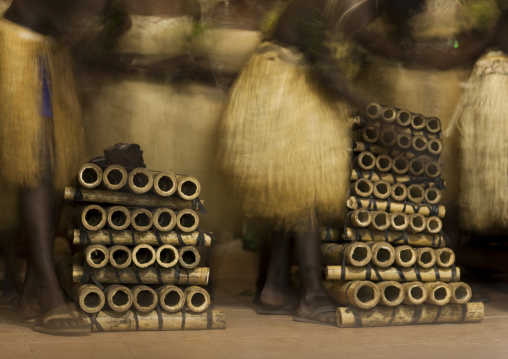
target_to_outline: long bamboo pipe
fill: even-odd
[[[121,189],[127,184],[128,176],[127,170],[123,166],[115,164],[116,165],[111,165],[106,167],[103,172],[102,181],[102,186],[108,190],[112,191],[116,191]]]
[[[133,304],[134,298],[132,291],[128,287],[121,285],[114,284],[105,288],[104,292],[106,297],[106,301],[109,308],[113,311],[117,313],[121,313],[125,312],[130,309]]]
[[[411,176],[407,175],[394,175],[390,173],[387,174],[383,173],[370,172],[366,171],[361,171],[353,169],[350,176],[350,181],[355,181],[361,178],[369,178],[373,182],[377,181],[382,180],[386,181],[391,184],[398,183],[405,183],[409,181],[415,179]],[[422,183],[424,188],[433,187],[435,186],[435,182],[431,179],[427,179],[428,181]]]
[[[156,260],[156,253],[155,249],[151,246],[146,244],[140,244],[135,246],[132,250],[132,261],[134,265],[140,268],[146,268],[153,265]]]
[[[156,261],[159,266],[165,268],[170,268],[176,265],[179,261],[179,252],[174,246],[166,244],[161,246],[157,248],[156,255]]]
[[[347,282],[341,281],[334,282],[330,281],[325,281],[323,284],[326,292],[328,296],[337,303],[341,305],[349,305],[364,309],[369,309],[379,304],[380,294],[378,287],[373,283],[369,281],[351,281]]]
[[[447,284],[442,282],[437,281],[435,282],[428,282],[424,284],[428,292],[428,297],[427,295],[426,303],[440,306],[448,304],[450,301],[452,296],[450,288]]]
[[[87,163],[81,167],[78,172],[77,177],[77,181],[80,187],[91,189],[98,187],[102,181],[103,172],[101,168],[95,164],[91,163]]]
[[[405,297],[404,289],[400,283],[395,281],[384,281],[376,283],[379,289],[380,293],[380,297],[379,304],[386,306],[395,306],[400,305],[403,301]]]
[[[148,286],[144,285],[138,285],[132,288],[133,306],[138,312],[143,313],[147,313],[153,311],[156,307],[158,303],[158,296],[155,290]]]
[[[199,225],[199,218],[198,214],[194,211],[190,209],[184,209],[179,211],[176,215],[176,225],[181,231],[186,233],[195,231]]]
[[[386,241],[395,245],[406,244],[418,247],[425,247],[440,248],[446,246],[446,241],[441,234],[434,235],[425,233],[411,234],[388,231],[373,231],[375,230],[357,228],[355,229],[348,227],[344,236],[343,234],[343,239],[347,241],[361,241],[365,242],[376,241]]]
[[[148,209],[144,208],[136,208],[131,211],[131,225],[134,230],[141,232],[146,231],[152,228],[153,224],[153,215]]]
[[[118,269],[126,268],[130,266],[132,262],[132,254],[131,250],[127,247],[123,245],[115,245],[108,248],[109,254],[109,261],[110,265]]]
[[[183,290],[178,287],[174,285],[166,285],[158,288],[157,291],[159,302],[159,304],[163,310],[168,312],[173,313],[181,311],[185,304],[186,300]]]
[[[413,268],[397,268],[393,267],[385,268],[379,268],[375,271],[360,267],[346,266],[343,270],[343,266],[326,266],[325,269],[326,280],[362,280],[383,281],[392,280],[402,282],[411,281],[436,282],[439,277],[442,282],[454,282],[459,280],[460,276],[460,269],[442,268],[437,269],[435,268],[421,268],[417,271]]]
[[[174,229],[177,221],[175,212],[168,208],[157,208],[153,213],[153,225],[157,230],[162,232],[166,232],[170,231]]]
[[[419,213],[425,216],[428,216],[436,213],[439,218],[444,218],[446,211],[445,206],[439,205],[432,206],[427,204],[413,205],[405,203],[391,202],[389,205],[387,201],[361,198],[352,196],[347,201],[347,208],[354,210],[360,208],[366,208],[370,210],[375,210],[375,209],[383,211],[389,209],[390,212],[403,212],[410,215],[410,214]]]
[[[423,304],[426,300],[428,295],[428,291],[422,282],[414,281],[413,282],[403,283],[402,284],[404,290],[405,296],[403,304],[410,305],[419,305]]]
[[[347,244],[325,243],[321,245],[322,261],[324,265],[337,265],[341,264],[344,258],[346,264],[360,267],[365,266],[372,260],[372,252],[370,246],[362,242],[354,242]]]
[[[74,221],[76,225],[84,228],[88,230],[95,231],[101,229],[106,225],[107,221],[107,217],[106,210],[98,205],[93,204],[81,206],[77,208],[74,214]]]
[[[123,206],[113,206],[107,208],[107,222],[110,229],[117,230],[123,230],[128,228],[131,224],[131,214],[129,210]]]
[[[84,255],[85,261],[89,267],[94,268],[101,268],[107,265],[109,261],[109,255],[108,250],[104,245],[94,244],[96,245],[91,245],[85,248]]]
[[[163,171],[165,172],[160,172],[152,173],[153,179],[153,187],[152,189],[155,194],[164,197],[170,196],[176,193],[178,187],[178,183],[176,175],[172,172],[168,171]]]
[[[96,313],[100,311],[104,307],[105,303],[105,297],[103,292],[97,286],[89,284],[84,284],[86,285],[81,285],[77,288],[76,295],[79,307],[86,313]]]
[[[198,266],[200,261],[200,255],[198,251],[195,247],[190,246],[180,247],[178,254],[178,260],[182,268],[190,269],[194,268]]]
[[[197,286],[190,286],[185,289],[184,293],[186,297],[186,304],[187,308],[193,312],[198,313],[203,312],[207,310],[211,303],[211,299],[209,294],[204,288]]]

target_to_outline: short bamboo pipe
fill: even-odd
[[[126,207],[122,206],[115,206],[107,208],[107,222],[110,229],[115,230],[123,230],[128,228],[131,224],[131,213]]]
[[[404,289],[400,283],[395,281],[384,281],[376,283],[376,284],[379,289],[380,293],[380,297],[379,304],[386,306],[395,306],[400,305],[403,301],[405,297]]]
[[[394,175],[390,173],[380,173],[364,171],[360,171],[353,169],[350,176],[350,181],[355,181],[361,178],[369,178],[373,182],[383,180],[391,184],[398,183],[405,183],[409,181],[415,179],[411,176],[407,175]],[[428,181],[421,184],[426,188],[435,186],[435,182],[428,178]]]
[[[402,231],[408,228],[409,222],[408,216],[404,213],[398,212],[390,214],[390,229],[394,231]]]
[[[390,214],[386,212],[382,211],[371,211],[371,215],[372,219],[370,226],[372,228],[375,230],[382,231],[387,230],[390,226],[391,222],[390,221]]]
[[[348,223],[354,227],[364,228],[369,226],[371,224],[372,218],[370,211],[366,209],[361,208],[353,211],[350,211],[347,216],[348,220]]]
[[[200,255],[198,251],[195,247],[190,246],[186,246],[181,248],[180,247],[178,254],[178,260],[180,264],[181,267],[186,269],[190,269],[194,268],[198,266],[200,261]]]
[[[370,152],[366,151],[358,154],[353,160],[353,166],[358,168],[364,171],[369,171],[375,167],[376,161],[376,157]]]
[[[354,210],[360,208],[366,208],[370,210],[376,209],[381,211],[386,210],[389,208],[390,212],[403,212],[410,215],[410,214],[419,213],[425,216],[429,216],[436,212],[438,218],[443,218],[446,212],[445,207],[441,205],[437,205],[433,206],[425,204],[422,204],[415,206],[408,205],[404,203],[391,202],[389,206],[387,201],[373,199],[367,199],[356,197],[350,197],[347,202],[347,208]]]
[[[327,293],[328,297],[340,305],[348,305],[363,309],[369,309],[379,304],[380,294],[378,287],[373,283],[369,281],[351,281],[347,282],[341,281],[325,281],[324,284],[325,292]]]
[[[397,157],[393,159],[392,167],[392,171],[397,175],[405,175],[410,169],[410,162],[405,157],[401,156],[397,156]]]
[[[85,248],[84,253],[84,258],[87,265],[92,268],[100,268],[104,267],[108,264],[109,260],[109,255],[108,250],[104,245],[94,244],[96,245],[91,245]]]
[[[168,171],[162,172],[152,172],[153,180],[153,185],[152,190],[155,194],[159,196],[166,197],[170,196],[176,193],[178,188],[178,183],[176,175],[172,172]]]
[[[87,163],[81,167],[78,172],[77,177],[77,181],[80,187],[91,189],[98,187],[102,182],[103,171],[100,167],[95,164],[91,163]]]
[[[417,257],[416,263],[419,267],[424,268],[432,268],[436,263],[436,257],[435,253],[433,249],[428,247],[421,247],[423,248],[418,248],[416,251],[416,259]]]
[[[144,208],[136,208],[131,211],[131,225],[134,230],[141,232],[146,231],[152,228],[153,224],[153,215],[148,209]]]
[[[92,314],[101,311],[105,304],[105,295],[96,285],[86,284],[78,287],[76,291],[76,295],[79,307],[86,313]]]
[[[180,231],[187,233],[195,231],[199,225],[199,218],[198,214],[194,211],[190,209],[185,209],[180,211],[176,215],[176,225]]]
[[[400,246],[396,246],[395,249],[395,264],[400,267],[407,268],[412,267],[416,262],[417,258],[416,253],[416,249],[408,245],[404,245]]]
[[[387,199],[391,194],[391,186],[388,182],[384,181],[378,181],[373,183],[373,192],[372,192],[375,197],[381,199]]]
[[[98,205],[93,204],[89,205],[82,206],[76,209],[74,216],[74,222],[79,226],[91,231],[95,231],[101,229],[106,225],[107,221],[107,217],[106,210]]]
[[[154,178],[151,172],[145,168],[139,167],[135,168],[129,172],[127,184],[130,191],[136,194],[143,194],[149,192],[153,188]]]
[[[393,265],[395,258],[395,252],[394,247],[390,244],[386,242],[371,242],[366,244],[370,246],[372,253],[372,261],[371,259],[372,264],[379,268],[387,268]]]
[[[454,265],[455,263],[455,253],[449,248],[444,248],[436,249],[435,251],[436,259],[436,265],[442,268],[448,268]]]
[[[206,311],[211,303],[211,299],[209,294],[204,288],[197,286],[191,286],[186,288],[184,292],[186,299],[186,305],[189,310],[196,313],[200,313]]]
[[[435,205],[440,203],[442,199],[442,194],[440,190],[434,187],[432,187],[425,189],[424,196],[424,198],[426,203],[431,205]]]
[[[181,311],[184,306],[186,302],[186,298],[183,290],[178,287],[174,285],[166,285],[158,288],[157,292],[159,304],[162,309],[167,312],[173,313]]]
[[[180,197],[185,200],[192,200],[196,199],[199,195],[201,190],[201,186],[199,181],[195,177],[187,176],[177,175],[178,186],[177,187],[177,192]]]
[[[102,186],[106,189],[112,191],[116,191],[122,189],[127,183],[128,179],[128,175],[127,170],[123,166],[116,164],[105,167],[103,172],[102,181]]]
[[[155,249],[151,246],[146,244],[140,244],[135,246],[132,250],[132,261],[134,265],[140,268],[146,268],[153,265],[156,260],[156,253]]]
[[[368,197],[372,194],[374,186],[373,186],[372,182],[366,179],[360,179],[355,182],[351,184],[351,192],[356,195],[362,197]]]
[[[448,285],[451,291],[451,296],[450,303],[459,304],[464,304],[470,301],[472,296],[472,291],[471,287],[467,284],[463,282],[460,282],[456,283],[449,283]]]
[[[408,216],[409,221],[408,230],[410,232],[414,233],[418,233],[423,232],[426,228],[426,220],[425,216],[419,213],[415,213]]]
[[[441,306],[445,305],[449,303],[451,298],[451,292],[450,287],[445,283],[437,281],[433,282],[429,282],[423,284],[426,287],[428,294],[426,301],[427,304],[429,304]]]
[[[147,313],[153,311],[156,307],[158,303],[158,296],[155,290],[148,286],[144,285],[138,285],[132,288],[133,306],[138,312],[143,313]]]
[[[127,287],[122,285],[114,284],[105,288],[104,292],[106,297],[106,301],[109,308],[113,311],[117,313],[121,313],[125,312],[130,309],[133,304],[134,299],[132,291]]]
[[[446,241],[441,234],[434,235],[425,233],[409,234],[408,233],[402,234],[400,232],[384,231],[375,231],[368,229],[355,228],[355,229],[348,227],[344,236],[343,234],[343,239],[347,241],[361,241],[365,242],[378,241],[386,241],[395,245],[404,244],[417,247],[425,247],[440,248],[446,246]]]
[[[343,266],[325,266],[325,275],[327,280],[361,280],[384,281],[388,281],[392,280],[402,282],[410,281],[435,282],[439,279],[443,282],[455,282],[459,280],[460,276],[460,268],[453,269],[449,268],[420,268],[417,273],[414,268],[397,268],[393,267],[385,268],[379,268],[375,271],[360,267],[346,266],[343,270]]]
[[[165,244],[157,248],[156,255],[156,261],[159,266],[165,268],[170,268],[176,265],[179,261],[179,253],[177,249],[172,245]]]
[[[109,254],[109,262],[111,266],[121,270],[130,266],[132,262],[132,254],[131,250],[127,247],[123,245],[115,245],[108,248]]]
[[[428,291],[422,282],[414,281],[413,282],[403,283],[402,284],[404,291],[405,296],[402,304],[409,305],[419,305],[424,304],[426,300],[428,295]]]
[[[391,184],[391,191],[390,195],[392,200],[399,202],[400,202],[404,201],[407,197],[407,186],[401,183],[393,183],[395,184]]]
[[[441,219],[435,216],[431,216],[426,219],[426,230],[428,233],[435,234],[440,233],[442,229],[442,223]]]
[[[407,199],[412,202],[416,204],[418,204],[422,203],[424,199],[424,195],[425,191],[423,187],[417,184],[413,184],[407,187],[408,190]]]
[[[366,266],[372,260],[372,252],[370,246],[362,242],[354,242],[347,244],[325,243],[321,245],[322,259],[322,263],[325,265],[337,265],[341,264],[344,258],[345,263],[349,265],[360,267]]]
[[[152,212],[153,218],[153,225],[155,229],[161,232],[167,232],[172,230],[175,228],[177,221],[176,215],[174,211],[168,208],[157,208]]]

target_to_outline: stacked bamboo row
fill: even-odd
[[[64,197],[67,201],[76,202],[73,218],[75,228],[70,228],[69,235],[73,243],[83,246],[83,261],[73,266],[74,293],[78,304],[86,315],[93,331],[214,329],[225,328],[225,315],[220,311],[209,309],[211,302],[210,294],[202,287],[208,284],[209,268],[199,266],[201,258],[197,247],[211,246],[211,235],[199,230],[199,209],[203,207],[198,197],[200,190],[199,181],[194,177],[176,175],[170,171],[160,172],[150,171],[144,168],[136,168],[129,171],[121,165],[112,165],[102,168],[92,163],[87,163],[77,172],[77,188],[66,188]]]
[[[326,277],[325,288],[329,296],[339,304],[337,311],[337,324],[341,327],[400,325],[440,322],[480,321],[483,317],[483,304],[470,302],[472,292],[470,286],[460,280],[460,270],[455,265],[455,253],[446,246],[447,237],[442,230],[442,219],[445,215],[445,207],[440,204],[444,182],[441,178],[441,154],[443,150],[443,143],[440,137],[441,125],[439,119],[372,103],[367,106],[365,118],[358,117],[354,119],[355,135],[353,166],[346,224],[343,232],[328,228],[322,230],[322,251]]]

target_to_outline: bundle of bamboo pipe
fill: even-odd
[[[410,267],[412,268],[401,268],[397,267],[379,268],[374,269],[369,267],[337,266],[327,266],[325,269],[325,275],[327,280],[354,280],[391,281],[397,281],[401,282],[410,281],[435,282],[439,279],[444,282],[455,282],[459,280],[460,276],[460,268],[427,268],[429,269]]]

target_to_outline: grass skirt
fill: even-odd
[[[317,209],[321,218],[337,212],[344,213],[349,175],[351,140],[351,130],[345,105],[335,101],[327,95],[313,77],[310,67],[301,53],[269,43],[263,43],[249,61],[237,80],[224,113],[219,140],[219,154],[224,171],[231,180],[237,194],[243,201],[244,209],[249,216],[273,219],[278,224],[294,227],[303,216]]]
[[[450,135],[459,137],[461,154],[461,171],[460,176],[461,194],[459,198],[461,224],[463,228],[476,231],[484,231],[492,233],[508,229],[508,123],[505,118],[508,111],[508,56],[500,52],[491,52],[478,60],[470,79],[470,85],[464,94],[455,114],[454,121],[457,126],[450,129]]]
[[[44,173],[50,168],[55,188],[62,188],[76,173],[81,163],[83,146],[81,115],[72,70],[70,58],[66,50],[53,39],[1,18],[0,21],[0,177],[2,184],[11,187],[33,187],[39,184]],[[51,105],[52,118],[46,116],[43,110],[43,91],[44,81],[41,71],[45,71]]]

